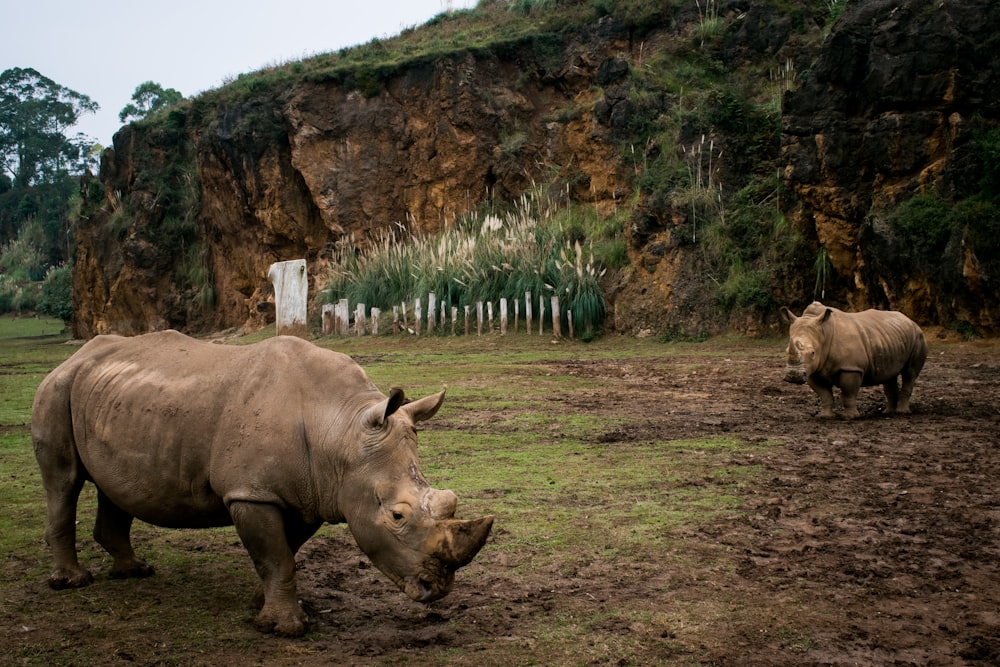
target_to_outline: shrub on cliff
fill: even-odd
[[[948,204],[938,197],[930,194],[920,194],[905,201],[889,213],[888,219],[893,232],[896,250],[902,256],[923,262],[933,262],[940,257],[951,235]]]

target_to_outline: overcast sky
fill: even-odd
[[[0,71],[13,67],[32,68],[61,85],[90,97],[101,106],[97,114],[87,114],[69,134],[81,131],[104,146],[110,146],[113,133],[121,126],[117,118],[139,84],[150,80],[190,97],[223,84],[225,80],[269,66],[398,34],[405,28],[420,26],[444,10],[474,7],[477,0],[171,0],[16,0],[5,4],[0,23]]]

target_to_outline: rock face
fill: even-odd
[[[271,100],[209,110],[215,116],[204,130],[191,131],[196,108],[179,121],[190,135],[192,180],[200,190],[199,227],[187,240],[202,247],[215,300],[201,311],[186,306],[184,277],[169,274],[167,257],[157,254],[152,232],[167,219],[153,185],[139,181],[143,167],[162,172],[177,156],[159,146],[166,139],[137,124],[122,128],[103,157],[101,176],[112,208],[127,208],[130,226],[116,239],[106,219],[81,225],[75,279],[77,336],[86,337],[107,331],[129,334],[168,327],[195,330],[244,326],[254,330],[273,317],[267,280],[268,266],[277,261],[306,258],[312,284],[321,288],[331,251],[346,234],[360,247],[400,224],[413,231],[433,232],[488,199],[511,200],[537,182],[546,183],[552,169],[576,184],[569,196],[601,206],[623,196],[628,182],[608,130],[591,112],[554,121],[550,116],[562,108],[588,107],[599,94],[588,89],[602,63],[581,55],[564,69],[519,81],[520,73],[543,70],[526,47],[517,63],[469,53],[418,66],[396,77],[374,96],[334,83],[303,83]],[[627,36],[604,29],[597,52],[628,49]]]
[[[646,26],[640,38],[609,16],[596,20],[585,33],[539,44],[531,39],[498,50],[465,52],[416,63],[370,88],[314,78],[243,94],[214,90],[172,111],[167,123],[124,126],[101,161],[106,210],[78,224],[78,253],[74,270],[75,333],[82,338],[105,332],[132,334],[171,327],[194,332],[239,327],[253,329],[275,319],[267,268],[275,262],[306,258],[313,298],[323,287],[330,254],[347,235],[361,248],[399,224],[413,231],[435,231],[487,200],[511,201],[537,184],[562,183],[559,195],[609,211],[636,192],[637,156],[626,157],[627,139],[642,90],[631,82],[634,70],[698,26],[699,15],[689,8],[663,14],[658,26]],[[795,35],[819,33],[819,19],[790,19],[775,5],[734,0],[722,8],[728,27],[710,56],[725,65],[750,57],[761,63],[796,58],[801,75],[799,89],[784,95],[781,167],[799,203],[791,213],[795,226],[831,259],[835,300],[854,310],[870,306],[902,309],[924,325],[960,318],[989,329],[996,326],[998,278],[988,275],[989,264],[956,231],[948,243],[948,269],[903,261],[885,211],[917,191],[962,197],[983,171],[975,150],[974,127],[1000,119],[1000,9],[993,0],[870,0],[850,3],[817,54],[798,46]],[[613,326],[621,331],[654,330],[686,318],[705,330],[717,315],[695,245],[670,234],[674,214],[668,205],[648,196],[640,201],[626,234],[632,266],[612,292]],[[745,150],[727,150],[722,172],[738,175],[751,169]],[[812,296],[805,293],[780,296],[804,304]],[[938,279],[949,271],[956,276],[945,289]],[[662,113],[672,113],[665,94]]]
[[[887,210],[917,192],[953,199],[975,190],[982,171],[975,145],[975,131],[1000,117],[1000,5],[990,0],[935,2],[928,0],[869,0],[851,3],[823,46],[814,67],[784,99],[783,153],[785,177],[802,202],[796,212],[796,224],[825,248],[851,310],[872,307],[901,309],[923,323],[945,324],[958,318],[995,331],[999,313],[997,291],[988,289],[976,268],[987,257],[977,257],[957,229],[939,257],[902,256],[898,234],[887,221]],[[952,285],[944,283],[942,273],[963,273]]]

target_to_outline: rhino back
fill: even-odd
[[[927,354],[926,342],[920,327],[902,313],[895,311],[868,310],[857,313],[834,312],[835,339],[830,348],[830,365],[840,371],[858,371],[863,374],[862,385],[867,386],[882,384],[895,378],[910,361],[918,358],[921,366]]]
[[[281,337],[246,346],[209,344],[170,331],[136,337],[101,340],[85,346],[65,372],[70,375],[69,410],[76,450],[90,478],[117,504],[146,522],[167,526],[206,526],[230,523],[225,501],[234,497],[299,507],[308,514],[315,499],[307,440],[309,430],[317,430],[314,420],[327,420],[322,427],[329,431],[331,418],[313,397],[324,394],[324,403],[344,411],[359,392],[376,391],[361,369],[346,356],[322,350],[301,339]]]

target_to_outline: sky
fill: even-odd
[[[120,128],[119,112],[129,103],[137,86],[151,80],[166,88],[175,88],[187,98],[217,87],[241,74],[398,34],[404,29],[422,25],[445,10],[475,7],[476,0],[172,0],[23,0],[6,4],[0,29],[0,72],[13,67],[32,68],[58,84],[85,95],[100,105],[98,113],[85,115],[66,135],[82,132],[103,146],[111,146],[113,133]]]

